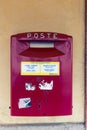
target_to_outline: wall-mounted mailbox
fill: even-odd
[[[71,115],[72,113],[72,37],[67,35],[58,33],[42,32],[28,32],[30,33],[25,33],[13,35],[11,37],[11,115],[14,116],[54,116]]]

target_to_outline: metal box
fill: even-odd
[[[24,33],[13,35],[11,37],[11,115],[14,116],[56,116],[71,115],[72,113],[72,37],[68,35],[64,34],[47,32],[27,32],[29,33]],[[40,46],[44,43],[44,47]],[[52,47],[46,47],[46,45],[50,46]],[[35,46],[31,47],[31,44]]]

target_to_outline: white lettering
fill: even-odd
[[[38,39],[38,33],[34,33],[34,38],[37,39]]]
[[[47,33],[47,34],[47,35],[49,39],[51,34],[49,33]]]
[[[57,39],[58,34],[56,33],[54,33],[53,38],[56,39]]]
[[[27,33],[27,38],[31,38],[31,33]]]
[[[40,33],[40,34],[41,37],[39,38],[44,39],[45,38],[44,33]]]
[[[58,39],[58,34],[56,33],[48,33],[50,32],[46,33],[41,32],[43,33],[29,33],[31,32],[27,33],[27,38],[32,39],[43,39],[44,40],[46,38],[50,40],[51,39],[55,39],[53,40]]]

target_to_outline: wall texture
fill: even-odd
[[[43,0],[45,1],[37,0],[8,0],[9,1],[4,0],[0,0],[0,124],[18,124],[23,123],[21,124],[30,123],[41,123],[45,122],[46,123],[51,122],[49,123],[58,122],[84,122],[84,0],[66,0],[68,1],[62,0]],[[9,108],[10,104],[10,36],[13,34],[24,32],[29,32],[32,31],[44,31],[53,32],[66,33],[73,36],[73,88],[73,114],[72,116],[62,117],[53,117],[47,118],[49,117],[42,118],[20,117],[22,118],[16,117],[11,117]],[[56,125],[55,128],[56,130]]]
[[[59,125],[55,124],[57,125],[52,124],[50,125],[37,125],[31,126],[33,125],[20,126],[21,125],[17,126],[2,126],[1,125],[0,130],[16,130],[14,129],[19,130],[85,130],[84,124],[57,124]]]

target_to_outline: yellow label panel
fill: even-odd
[[[21,62],[21,75],[60,75],[60,62]]]

